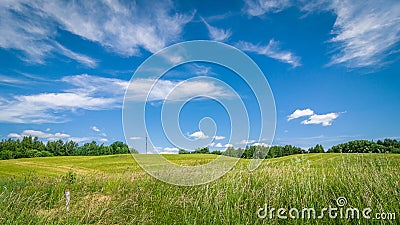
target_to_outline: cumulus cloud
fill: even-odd
[[[229,143],[224,145],[221,143],[216,143],[214,146],[214,147],[219,148],[224,148],[233,147],[233,145]]]
[[[257,146],[268,147],[269,145],[265,143],[259,142],[255,142],[257,143],[253,143],[252,146]]]
[[[217,135],[213,137],[211,137],[207,135],[201,131],[198,131],[188,134],[188,137],[195,139],[202,139],[213,138],[215,140],[221,140],[225,139],[225,136],[219,136]],[[212,147],[216,143],[211,143],[210,146]],[[211,145],[212,144],[212,146]]]
[[[328,126],[332,125],[332,122],[340,116],[340,113],[332,112],[333,113],[322,114],[318,114],[314,113],[314,111],[310,109],[306,109],[302,110],[298,109],[288,116],[287,122],[288,121],[302,117],[310,117],[307,119],[302,121],[301,124],[320,124],[323,126]]]
[[[95,126],[92,126],[91,129],[96,132],[100,132],[100,129]]]
[[[209,34],[209,36],[212,40],[219,41],[223,42],[224,41],[228,40],[232,34],[230,29],[225,29],[217,28],[213,26],[210,25],[205,19],[201,17],[201,18],[203,22],[206,26],[208,30]]]
[[[346,0],[342,1],[320,0],[306,1],[300,0],[296,1],[286,0],[245,0],[244,12],[251,16],[262,16],[269,13],[275,13],[280,12],[290,7],[297,7],[307,15],[312,13],[331,12],[336,15],[335,21],[331,33],[333,37],[328,40],[332,44],[334,48],[332,52],[331,59],[328,65],[343,64],[351,68],[367,67],[371,66],[378,67],[382,66],[386,64],[385,59],[390,55],[399,51],[392,49],[397,45],[400,40],[400,25],[399,20],[400,2],[391,0],[379,1],[372,0],[360,1],[356,1]]]
[[[267,45],[258,45],[247,42],[241,41],[236,44],[236,47],[244,51],[251,52],[261,55],[264,55],[268,57],[291,65],[295,67],[301,66],[300,57],[297,56],[293,53],[287,50],[282,50],[279,43],[273,39],[271,39]]]
[[[301,117],[314,115],[314,111],[310,109],[303,109],[305,110],[296,109],[292,114],[288,116],[287,121],[289,121],[293,119],[299,118]]]
[[[366,1],[333,1],[330,6],[332,10],[337,16],[332,32],[334,36],[330,41],[337,44],[337,52],[332,57],[330,64],[339,64],[343,63],[350,67],[379,66],[384,65],[385,57],[391,54],[390,49],[396,46],[400,39],[400,20],[399,16],[400,8],[400,1],[380,1],[368,0]]]
[[[300,123],[304,124],[322,124],[322,126],[328,126],[332,125],[332,121],[339,117],[340,114],[338,113],[329,113],[327,114],[320,114],[322,115],[315,114],[310,116],[309,119],[305,120]]]
[[[36,137],[43,139],[45,139],[51,141],[60,139],[64,139],[72,137],[69,134],[61,133],[58,132],[53,134],[51,133],[47,133],[42,131],[36,130],[24,130],[21,134],[13,133],[8,134],[8,137],[13,138],[21,138],[25,136],[29,136]]]
[[[106,138],[100,138],[99,141],[102,142],[107,142],[110,141]]]
[[[179,151],[179,149],[175,147],[166,147],[161,151],[160,152],[161,148],[159,148],[159,154],[177,154]]]
[[[77,110],[102,110],[115,108],[120,106],[123,98],[123,94],[128,82],[123,80],[93,76],[85,74],[81,75],[67,76],[60,80],[75,87],[64,91],[65,92],[53,93],[43,93],[28,95],[16,95],[9,99],[0,100],[0,109],[2,112],[0,115],[0,121],[4,122],[21,123],[41,123],[48,122],[52,123],[63,122],[66,120],[64,112],[73,112]]]
[[[215,138],[213,139],[218,140],[222,140],[226,138],[223,136],[219,136],[217,135],[213,137]]]
[[[190,138],[199,139],[206,139],[210,137],[208,136],[201,131],[197,131],[188,135]]]
[[[133,140],[141,140],[142,138],[143,137],[133,136],[128,139]]]
[[[242,142],[241,140],[239,144],[244,145],[250,144],[256,142],[256,140],[242,140]]]
[[[78,143],[87,142],[93,140],[97,140],[101,142],[106,142],[110,141],[107,138],[103,137],[74,137],[69,134],[65,133],[58,132],[54,133],[50,133],[48,129],[46,129],[46,132],[38,130],[34,130],[30,129],[29,130],[25,130],[20,133],[10,133],[9,132],[8,137],[12,138],[16,138],[20,139],[26,136],[36,137],[43,140],[48,141],[54,141],[58,140],[69,141],[73,141]]]
[[[161,100],[178,101],[184,101],[190,98],[197,96],[208,96],[216,98],[227,98],[232,97],[232,93],[231,93],[223,87],[218,85],[213,82],[200,80],[175,81],[167,80],[158,80],[147,78],[149,79],[135,79],[130,85],[126,95],[126,100],[133,101],[143,101],[147,99],[147,101],[157,101]],[[147,91],[151,90],[150,93]]]
[[[0,47],[7,49],[14,49],[22,52],[24,60],[34,63],[44,63],[44,59],[55,54],[63,55],[89,67],[97,66],[97,61],[87,56],[75,52],[56,41],[57,30],[64,30],[78,36],[87,41],[98,43],[106,49],[123,56],[132,56],[140,54],[140,48],[154,53],[169,44],[179,39],[184,26],[192,19],[194,13],[184,14],[176,12],[172,1],[164,1],[151,4],[147,2],[115,1],[99,1],[95,3],[88,1],[73,2],[32,0],[32,1],[4,1],[0,3]]]
[[[217,148],[222,148],[224,146],[220,143],[218,143],[213,146]]]
[[[245,2],[244,11],[250,16],[261,16],[267,13],[278,13],[291,6],[292,4],[290,0],[245,0]]]

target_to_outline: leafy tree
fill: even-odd
[[[179,154],[189,154],[190,152],[183,149],[179,149]]]
[[[323,153],[325,152],[323,146],[319,144],[318,144],[314,147],[312,147],[308,149],[308,152],[311,153]]]
[[[210,152],[208,147],[203,147],[205,148],[201,148],[194,150],[196,151],[191,152],[194,154],[209,154]]]

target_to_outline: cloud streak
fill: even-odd
[[[67,76],[61,79],[62,82],[72,85],[74,88],[65,90],[64,92],[54,93],[43,93],[28,95],[16,95],[9,99],[0,99],[0,108],[1,112],[0,117],[0,122],[23,123],[57,123],[66,121],[65,112],[74,112],[78,110],[103,110],[115,108],[120,106],[123,98],[123,94],[128,82],[123,80],[93,76],[82,74],[84,75]]]
[[[397,45],[400,40],[400,19],[399,15],[400,9],[400,2],[391,0],[381,1],[368,0],[364,1],[356,1],[346,0],[342,1],[320,0],[307,1],[273,0],[246,0],[243,10],[248,16],[262,16],[269,13],[278,13],[290,7],[297,7],[307,15],[311,13],[330,12],[336,15],[336,19],[332,28],[331,34],[333,37],[326,41],[332,43],[333,49],[328,66],[339,64],[343,64],[350,68],[371,67],[381,67],[390,62],[386,61],[387,57],[397,52],[391,50]]]
[[[24,2],[16,1],[4,1],[0,3],[0,47],[6,49],[13,49],[19,51],[21,59],[30,63],[44,64],[46,58],[53,57],[57,54],[63,55],[88,67],[97,67],[97,60],[85,55],[75,52],[56,40],[58,30],[64,30],[80,37],[84,40],[100,44],[107,50],[123,56],[135,56],[140,55],[140,50],[144,49],[153,53],[173,42],[179,40],[184,26],[190,21],[195,13],[183,14],[175,12],[173,2],[168,1],[151,4],[144,2],[99,1],[95,3],[87,1],[80,1],[74,2],[33,0]]]
[[[293,53],[289,51],[280,49],[280,43],[274,40],[272,38],[267,45],[257,45],[247,42],[241,41],[236,44],[236,47],[244,51],[248,52],[252,52],[260,55],[264,55],[268,57],[291,65],[295,67],[301,66],[300,57],[297,56]]]
[[[212,40],[219,41],[223,42],[224,41],[228,40],[232,34],[231,30],[229,29],[225,29],[217,28],[213,26],[210,25],[205,19],[201,17],[201,19],[206,26],[208,30],[209,34],[209,36]]]

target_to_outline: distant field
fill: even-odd
[[[21,159],[0,161],[0,224],[263,224],[302,224],[319,224],[323,223],[336,224],[373,224],[380,222],[400,224],[400,154],[327,154],[295,155],[267,160],[256,170],[251,172],[247,170],[248,160],[240,160],[234,169],[217,181],[205,185],[190,187],[180,187],[164,183],[149,176],[140,168],[131,155],[91,156],[77,156]],[[344,208],[350,207],[361,209],[369,207],[373,210],[372,217],[377,213],[393,213],[395,218],[379,221],[371,219],[330,219],[327,215],[320,219],[278,219],[276,213],[273,219],[261,219],[257,217],[257,211],[266,204],[271,208],[297,208],[312,207],[318,211],[325,207],[336,207],[338,197],[345,197],[347,202]],[[170,160],[181,165],[197,165],[206,163],[214,159],[217,155],[165,155]],[[70,212],[66,213],[64,193],[67,188],[71,190]]]

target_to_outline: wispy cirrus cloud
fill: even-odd
[[[6,49],[13,49],[19,51],[22,59],[31,63],[37,63],[44,64],[46,58],[53,57],[57,54],[63,55],[89,67],[97,67],[97,61],[88,56],[75,52],[55,40],[59,29],[67,31],[88,41],[98,43],[106,49],[123,56],[129,56],[140,55],[140,48],[154,53],[172,42],[179,40],[183,28],[192,18],[195,13],[183,14],[175,12],[173,2],[169,1],[158,2],[156,5],[142,2],[99,1],[95,3],[86,1],[73,2],[32,0],[32,1],[4,1],[0,3],[0,47]]]
[[[42,93],[27,95],[15,95],[11,98],[0,98],[0,108],[1,112],[0,117],[0,122],[23,123],[57,123],[66,121],[67,118],[66,113],[81,110],[106,110],[121,107],[124,97],[125,91],[129,84],[129,81],[119,79],[96,76],[84,74],[79,75],[65,76],[59,81],[71,86],[59,92],[47,93]],[[162,100],[179,101],[186,100],[194,96],[209,96],[217,98],[229,98],[233,95],[222,87],[212,82],[204,80],[181,81],[161,80],[157,80],[148,78],[150,79],[138,79],[134,81],[125,98],[129,101],[158,101]],[[150,93],[148,93],[154,83],[156,84]]]
[[[24,130],[21,134],[13,133],[8,134],[8,137],[13,138],[21,138],[25,136],[29,136],[36,137],[43,139],[45,139],[51,141],[61,139],[71,138],[71,135],[64,133],[60,133],[58,132],[53,134],[37,130]]]
[[[299,118],[301,117],[314,115],[314,111],[310,109],[306,109],[302,110],[300,109],[296,109],[290,116],[289,114],[287,121],[289,121],[293,119]]]
[[[261,55],[264,55],[268,57],[291,65],[295,67],[301,66],[300,57],[297,56],[293,53],[287,50],[282,50],[278,41],[271,39],[267,45],[258,45],[247,42],[241,41],[236,44],[236,47],[244,51],[251,52]]]
[[[46,132],[38,130],[34,130],[30,129],[28,130],[24,130],[20,133],[9,133],[8,136],[10,138],[15,138],[20,139],[26,136],[36,137],[45,141],[53,141],[58,140],[69,141],[73,141],[79,143],[91,140],[96,140],[102,142],[106,142],[110,141],[106,138],[102,137],[74,137],[69,134],[62,132],[51,133],[46,131]]]
[[[209,36],[212,40],[219,41],[223,42],[224,41],[228,40],[232,34],[232,33],[230,29],[224,29],[215,27],[210,25],[205,19],[201,17],[201,19],[206,26],[208,30],[209,34]]]
[[[267,13],[277,13],[284,10],[292,5],[292,1],[288,0],[245,0],[245,4],[243,10],[244,12],[250,16],[262,16]]]
[[[322,124],[322,126],[328,126],[332,125],[333,120],[337,119],[339,117],[340,113],[328,113],[326,114],[320,114],[322,115],[315,114],[310,116],[307,120],[304,120],[300,123],[305,124]]]
[[[310,1],[296,0],[285,0],[281,1],[277,0],[246,0],[243,10],[248,16],[262,16],[269,13],[278,13],[290,7],[297,7],[307,15],[316,12],[332,12],[336,17],[331,33],[332,37],[327,42],[332,44],[333,49],[330,61],[328,65],[342,64],[350,68],[371,67],[381,67],[391,62],[387,60],[387,57],[398,52],[395,48],[398,44],[400,40],[400,19],[399,15],[400,9],[400,2],[391,0],[379,1],[370,0],[362,1],[347,0],[343,1],[317,0]]]
[[[216,135],[212,137],[211,137],[207,135],[201,131],[195,131],[197,132],[189,133],[187,136],[190,138],[192,138],[196,140],[199,139],[204,139],[213,138],[215,140],[222,140],[226,138],[225,136],[220,136]]]
[[[123,80],[94,76],[85,74],[81,75],[67,76],[61,79],[61,81],[74,87],[60,92],[48,93],[42,93],[27,95],[14,95],[11,99],[0,98],[0,108],[1,112],[0,117],[0,122],[23,123],[46,123],[44,122],[55,123],[63,122],[67,119],[65,113],[70,112],[74,112],[78,110],[104,110],[119,107],[122,101],[124,91],[128,82]],[[107,85],[113,89],[105,90]]]
[[[91,129],[96,132],[100,132],[100,129],[98,127],[94,126],[92,126]]]

